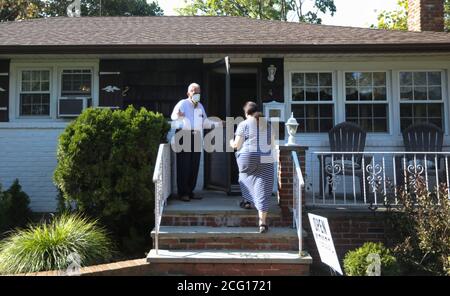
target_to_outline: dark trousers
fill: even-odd
[[[201,133],[193,133],[190,131],[181,131],[184,135],[183,139],[186,139],[186,137],[190,137],[191,144],[191,148],[190,152],[186,151],[182,151],[177,153],[176,157],[177,161],[176,165],[177,167],[177,184],[178,194],[180,197],[186,195],[191,197],[196,185],[197,181],[200,159],[201,154],[200,150],[194,150],[194,145],[195,141],[200,144],[201,138]],[[182,139],[179,143],[182,144]]]

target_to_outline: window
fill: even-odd
[[[400,72],[400,120],[401,130],[403,130],[411,124],[421,122],[427,122],[435,124],[443,129],[443,111],[444,109],[442,91],[442,71],[416,71],[414,72]]]
[[[20,95],[20,116],[50,116],[50,70],[26,70],[21,72]]]
[[[68,97],[72,96],[79,97],[90,97],[91,95],[92,74],[91,70],[63,70],[61,80],[61,97]]]
[[[345,109],[346,121],[354,122],[359,125],[368,132],[388,132],[388,116],[389,110],[387,96],[386,72],[345,72],[345,100],[346,98]]]
[[[334,108],[333,85],[333,79],[331,71],[326,73],[293,73],[291,79],[292,92],[291,109],[299,124],[298,132],[308,133],[315,132],[326,132],[334,126]]]

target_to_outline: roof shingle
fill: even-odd
[[[144,48],[184,47],[191,46],[199,48],[204,47],[240,48],[251,47],[266,48],[270,47],[301,48],[327,47],[331,48],[355,46],[393,48],[401,46],[415,45],[419,47],[436,48],[450,48],[450,34],[442,32],[410,32],[381,30],[362,28],[332,26],[264,20],[258,20],[241,17],[204,17],[163,16],[161,17],[88,17],[76,18],[60,17],[0,23],[0,51],[5,52],[8,48],[33,47],[69,47],[78,48],[115,46],[120,47],[140,47]]]

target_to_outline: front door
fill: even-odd
[[[214,116],[219,117],[224,120],[230,113],[230,67],[229,58],[225,57],[224,59],[220,60],[213,64],[207,66],[206,72],[205,82],[207,90],[207,102],[208,116]],[[230,153],[224,152],[214,152],[206,153],[205,151],[205,187],[208,189],[212,189],[231,193]],[[226,137],[225,126],[224,126],[222,146],[222,151],[226,151]]]
[[[217,116],[224,120],[227,117],[244,117],[243,108],[246,101],[254,101],[260,104],[259,65],[239,64],[232,64],[230,69],[229,59],[224,59],[223,62],[219,62],[208,67],[206,80],[207,94],[207,104],[208,116]],[[233,152],[215,152],[211,153],[205,153],[205,188],[223,191],[229,194],[239,194],[240,190],[238,180],[238,168]],[[223,151],[227,151],[225,145],[229,145],[226,137],[226,131],[224,130]]]

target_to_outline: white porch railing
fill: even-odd
[[[302,226],[302,195],[304,185],[304,181],[299,162],[297,154],[295,151],[292,151],[291,154],[293,161],[293,222],[293,226],[297,229],[297,233],[299,241],[299,255],[302,256],[303,229]]]
[[[449,184],[449,162],[450,152],[312,152],[312,158],[309,163],[312,167],[307,168],[313,178],[308,180],[312,194],[308,196],[307,202],[313,205],[352,205],[361,206],[370,205],[374,207],[398,204],[399,189],[416,190],[421,179],[427,190],[433,191],[437,184],[446,186],[447,194],[450,199]]]
[[[153,182],[155,185],[155,239],[154,243],[156,254],[158,254],[159,244],[158,246],[159,233],[163,211],[165,206],[167,202],[167,199],[170,195],[172,191],[171,178],[171,149],[170,144],[160,144],[156,161],[155,166],[153,177]]]

